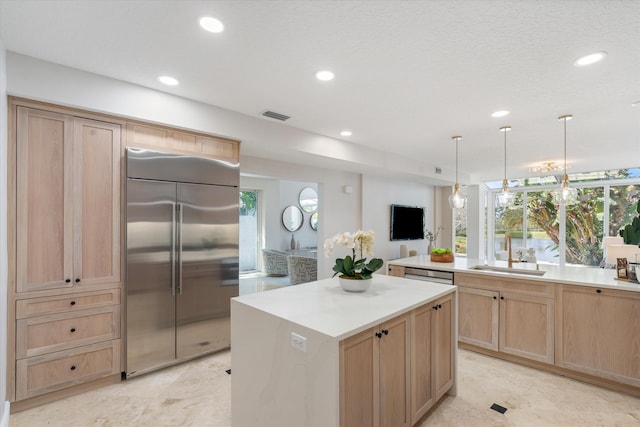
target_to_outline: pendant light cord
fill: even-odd
[[[566,115],[563,119],[564,123],[564,173],[566,176],[566,172],[567,168],[566,165],[567,153],[566,134],[566,125],[567,119]]]
[[[454,139],[456,140],[456,184],[458,184],[458,138]]]
[[[506,177],[507,159],[506,143],[507,137],[507,130],[505,127],[504,134],[504,179],[506,182]]]

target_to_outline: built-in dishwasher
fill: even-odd
[[[453,281],[454,273],[449,271],[444,271],[428,269],[408,267],[405,267],[405,273],[404,277],[411,279],[435,282],[444,284],[453,285]]]

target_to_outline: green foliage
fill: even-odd
[[[621,237],[623,237],[625,244],[631,244],[640,246],[640,199],[637,204],[636,211],[638,214],[633,219],[631,223],[626,225],[620,229],[619,233]]]
[[[451,254],[452,252],[453,251],[449,248],[433,248],[432,251],[432,253],[437,254]]]
[[[367,264],[367,260],[365,257],[354,262],[354,260],[351,256],[347,255],[344,259],[338,258],[333,268],[334,276],[338,274],[358,279],[370,279],[373,273],[382,267],[383,261],[378,258],[373,258]]]
[[[256,214],[257,204],[257,191],[240,191],[240,216],[252,216]]]

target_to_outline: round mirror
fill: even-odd
[[[299,205],[304,211],[309,213],[313,212],[317,209],[318,203],[318,198],[316,190],[309,187],[307,187],[302,189],[299,195]]]
[[[284,227],[289,231],[296,231],[300,229],[302,225],[303,219],[303,214],[301,210],[296,206],[291,205],[285,208],[282,215],[282,222]]]
[[[313,230],[317,231],[318,225],[318,213],[316,212],[312,214],[310,218],[310,225]]]

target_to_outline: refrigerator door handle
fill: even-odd
[[[172,203],[172,218],[171,241],[170,259],[171,269],[171,290],[172,296],[176,296],[176,242],[177,238],[176,233],[176,213],[177,205],[174,203]]]
[[[183,261],[182,258],[183,254],[182,247],[182,238],[183,212],[183,203],[177,203],[178,217],[178,295],[182,295],[183,285],[182,277],[183,273],[182,265]]]

